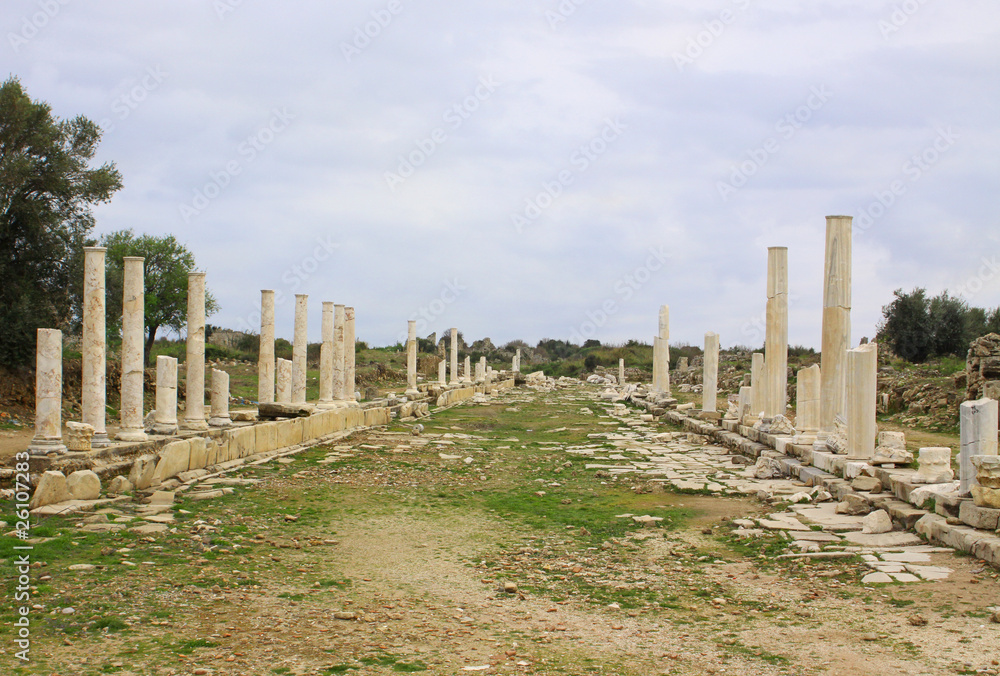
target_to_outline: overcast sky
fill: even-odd
[[[259,330],[259,289],[279,291],[278,335],[291,338],[293,294],[310,294],[310,339],[319,340],[322,300],[356,306],[359,338],[380,346],[398,341],[409,319],[420,319],[421,336],[457,325],[469,339],[652,340],[661,303],[671,306],[671,341],[701,344],[706,330],[718,331],[723,345],[763,345],[767,246],[790,248],[790,343],[820,347],[825,215],[854,215],[853,341],[871,334],[894,288],[962,291],[972,306],[1000,306],[1000,231],[996,204],[1000,183],[1000,4],[993,0],[697,0],[563,0],[287,2],[252,0],[86,1],[4,0],[0,69],[20,78],[29,96],[49,102],[59,117],[88,116],[106,128],[98,159],[117,163],[125,187],[97,211],[97,234],[122,229],[176,236],[192,250],[222,308],[210,324]]]

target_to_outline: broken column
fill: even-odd
[[[739,389],[739,399],[738,403],[740,424],[745,424],[746,421],[753,416],[752,410],[753,408],[753,390],[752,386],[744,386]]]
[[[669,357],[669,306],[664,305],[660,307],[658,321],[658,332],[654,340],[654,348],[653,379],[652,388],[655,393],[670,394]]]
[[[212,369],[211,388],[211,407],[209,425],[216,428],[226,428],[232,425],[229,409],[230,377],[227,372],[217,369]]]
[[[261,290],[261,326],[259,342],[258,375],[258,403],[275,403],[275,356],[274,351],[275,329],[275,292],[271,290]]]
[[[465,384],[472,384],[473,380],[471,372],[471,357],[467,355],[464,360],[463,375],[462,382]]]
[[[357,406],[356,377],[356,340],[355,309],[351,307],[345,307],[345,329],[344,333],[345,351],[345,377],[346,401],[353,406]]]
[[[62,442],[62,423],[61,410],[62,388],[62,332],[55,329],[38,329],[36,348],[35,434],[28,448],[29,453],[33,455],[42,455],[66,452],[67,448]]]
[[[201,431],[208,430],[205,411],[205,272],[200,272],[189,272],[188,297],[186,373],[185,415],[181,425],[183,429]]]
[[[795,429],[799,432],[795,443],[802,444],[811,444],[815,442],[819,427],[820,414],[821,370],[819,364],[806,368],[800,369],[797,374],[796,407]]]
[[[321,323],[322,337],[320,360],[319,400],[318,407],[326,409],[335,407],[334,398],[333,354],[334,350],[334,326],[335,308],[333,302],[322,302],[322,319]]]
[[[117,440],[129,442],[140,442],[148,439],[143,426],[144,342],[144,259],[140,257],[124,257],[123,296],[120,407],[120,428],[116,435]]]
[[[485,382],[487,373],[487,361],[485,356],[481,357],[478,365],[479,369],[477,376],[477,382]]]
[[[161,355],[157,357],[157,372],[155,396],[155,408],[153,430],[154,434],[167,435],[176,434],[178,430],[177,407],[178,362],[176,358]]]
[[[755,419],[768,408],[766,407],[767,392],[764,380],[765,364],[765,355],[761,353],[753,353],[751,365],[751,386],[752,390],[751,405],[751,416]]]
[[[703,365],[703,401],[702,408],[703,412],[717,412],[717,388],[719,353],[719,335],[713,332],[706,332]]]
[[[279,358],[276,362],[276,403],[283,404],[290,404],[292,401],[292,361]]]
[[[520,373],[521,367],[522,353],[521,348],[517,348],[516,351],[514,361],[514,366],[513,371],[516,373]]]
[[[416,324],[415,320],[408,321],[407,356],[407,388],[404,394],[408,397],[412,397],[419,396],[419,391],[417,387],[417,347]]]
[[[334,399],[338,405],[342,405],[347,401],[346,389],[346,353],[345,349],[346,321],[346,309],[344,305],[336,304],[335,309],[333,368],[333,379]]]
[[[984,398],[974,401],[966,401],[960,405],[960,444],[959,465],[960,495],[970,494],[973,486],[977,484],[976,477],[977,471],[971,459],[975,456],[996,456],[998,452],[998,404],[996,400]]]
[[[852,233],[852,216],[828,216],[827,220],[824,277],[824,302],[822,326],[821,367],[820,426],[817,443],[822,443],[828,435],[833,433],[835,416],[845,414],[847,381],[846,354],[850,347],[851,335]]]
[[[847,390],[846,394],[847,416],[847,450],[850,458],[867,460],[873,457],[876,444],[877,431],[876,414],[877,364],[877,344],[869,343],[847,351],[846,365],[847,371]]]
[[[308,294],[296,294],[295,298],[296,302],[295,306],[292,365],[292,404],[306,404],[307,378],[308,318]]]
[[[619,385],[625,385],[625,361],[622,357],[619,360],[619,372],[618,377],[619,381]]]
[[[765,403],[765,415],[770,418],[779,415],[785,415],[787,408],[787,366],[788,344],[788,247],[769,247],[768,252],[768,263],[765,356],[765,385],[767,392]]]
[[[92,425],[95,431],[91,444],[95,447],[107,446],[110,442],[106,429],[106,267],[106,247],[84,247],[84,274],[82,349],[82,423]]]
[[[450,333],[450,377],[449,384],[456,385],[460,383],[460,379],[458,371],[458,332],[457,328],[451,328]]]
[[[439,384],[443,387],[447,385],[447,375],[446,373],[447,363],[443,360],[438,363],[438,378]]]

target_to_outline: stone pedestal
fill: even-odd
[[[458,329],[453,327],[450,331],[450,376],[449,383],[452,385],[458,385],[461,381],[458,370]]]
[[[751,367],[751,386],[752,390],[751,405],[751,414],[755,420],[767,408],[766,404],[767,392],[764,380],[765,362],[765,355],[761,353],[753,353]]]
[[[464,360],[463,376],[462,381],[463,384],[471,384],[474,382],[472,377],[471,370],[471,356],[466,356]]]
[[[977,484],[976,469],[971,461],[974,456],[998,456],[998,402],[991,399],[982,399],[974,401],[966,401],[960,405],[960,443],[959,466],[960,494],[965,495],[970,493],[973,486]]]
[[[319,400],[318,405],[319,409],[329,409],[335,407],[334,396],[334,381],[333,370],[335,305],[331,302],[324,302],[322,308],[322,338],[320,360]]]
[[[443,359],[438,365],[438,377],[439,385],[443,386],[447,385],[446,373],[447,365]]]
[[[972,457],[971,461],[977,473],[975,482],[971,486],[971,492],[974,503],[977,507],[995,510],[1000,510],[1000,458],[996,455],[977,455]]]
[[[786,415],[787,407],[788,303],[788,251],[786,247],[769,247],[768,252],[768,266],[765,353],[765,379],[767,391],[765,413],[767,417]]]
[[[873,342],[848,351],[846,361],[848,377],[846,398],[847,410],[847,450],[850,458],[868,460],[874,456],[875,444],[877,435],[876,414],[877,362],[877,345]]]
[[[852,218],[848,216],[828,216],[827,221],[824,278],[824,305],[822,323],[820,421],[820,429],[818,437],[821,441],[834,430],[835,416],[846,414],[846,397],[847,379],[846,356],[851,340]]]
[[[188,303],[187,350],[185,367],[186,379],[186,404],[185,414],[181,426],[184,430],[204,431],[208,429],[205,413],[205,273],[201,272],[189,272]]]
[[[301,404],[306,402],[307,381],[308,311],[308,294],[296,294],[295,298],[296,302],[295,306],[292,365],[292,403]]]
[[[92,450],[92,439],[95,431],[91,425],[70,421],[66,423],[67,431],[65,440],[67,450],[75,452],[86,452]]]
[[[619,385],[625,385],[625,360],[620,358],[619,363],[619,371],[618,375]]]
[[[292,404],[292,380],[293,366],[292,361],[279,358],[276,361],[276,403],[281,404]]]
[[[144,259],[140,257],[124,257],[122,337],[121,362],[122,366],[121,387],[120,428],[115,438],[120,441],[133,442],[141,442],[148,439],[143,426],[144,342]]]
[[[347,397],[346,372],[346,352],[345,348],[346,322],[346,309],[344,305],[336,304],[335,311],[333,369],[334,400],[340,406],[345,405]]]
[[[753,417],[753,388],[750,386],[744,386],[739,389],[738,409],[739,409],[738,415],[742,425],[745,424],[748,419]]]
[[[406,396],[411,398],[419,395],[419,391],[417,387],[417,347],[416,320],[408,320],[407,355],[407,388],[405,392]]]
[[[110,444],[106,427],[106,247],[85,247],[84,252],[83,324],[82,335],[82,422],[94,427],[93,447],[102,447]]]
[[[42,456],[52,453],[64,453],[67,449],[62,440],[61,400],[62,394],[62,332],[55,329],[37,329],[36,351],[35,434],[28,448],[29,454]]]
[[[356,377],[356,338],[355,309],[351,307],[345,307],[345,376],[346,398],[349,406],[357,406]]]
[[[703,367],[703,399],[702,412],[717,412],[717,388],[719,353],[719,335],[713,332],[706,332],[705,337]]]
[[[820,423],[821,368],[818,364],[807,368],[800,369],[797,374],[796,405],[796,418],[795,427],[799,432],[795,443],[811,445],[816,441]]]
[[[929,447],[918,449],[918,471],[912,479],[913,483],[934,484],[952,482],[955,474],[951,468],[952,449],[945,447]]]
[[[258,376],[258,403],[275,403],[275,356],[274,352],[275,330],[275,292],[271,290],[261,290],[261,325],[259,347]]]
[[[164,435],[172,435],[178,432],[177,407],[178,359],[167,356],[157,356],[157,369],[154,422],[152,430],[155,434]]]
[[[213,368],[211,384],[211,408],[209,426],[217,428],[224,428],[232,426],[232,422],[229,411],[230,379],[228,373]]]

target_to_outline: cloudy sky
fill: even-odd
[[[117,163],[126,187],[97,211],[99,233],[120,229],[176,236],[193,251],[223,309],[208,321],[232,328],[259,328],[259,289],[279,292],[278,334],[291,338],[293,294],[310,293],[311,339],[318,340],[321,300],[357,306],[358,336],[376,345],[396,342],[409,319],[419,319],[422,335],[457,325],[469,339],[652,339],[660,304],[671,305],[672,341],[700,344],[705,330],[720,332],[723,345],[762,345],[767,246],[790,248],[790,343],[819,347],[825,215],[854,215],[853,339],[870,336],[894,288],[948,289],[978,306],[1000,306],[1000,229],[995,202],[1000,184],[1000,5],[994,0],[672,0],[497,0],[493,2],[389,0],[268,3],[257,0],[82,1],[4,0],[0,70],[18,77],[31,97],[48,101],[60,118],[84,114],[106,128],[99,159]]]

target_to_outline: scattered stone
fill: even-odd
[[[857,495],[849,494],[843,497],[845,498],[836,506],[836,513],[851,516],[858,516],[867,514],[872,510],[869,502],[862,497]]]
[[[96,500],[100,498],[101,488],[101,482],[97,474],[90,470],[81,470],[73,472],[66,480],[66,485],[72,499],[77,500]]]
[[[926,626],[928,623],[927,619],[922,616],[918,614],[914,614],[908,617],[908,623],[912,626]]]
[[[130,481],[123,476],[117,476],[112,479],[107,488],[107,493],[110,495],[121,495],[131,493],[134,487]]]
[[[863,533],[868,534],[878,534],[891,532],[893,528],[891,517],[886,511],[881,509],[870,513],[862,519]]]
[[[860,476],[851,481],[851,488],[856,491],[863,492],[878,493],[882,492],[882,486],[880,480],[873,477]]]

